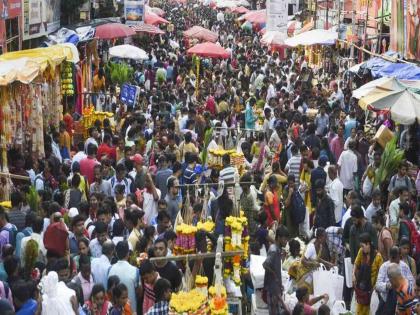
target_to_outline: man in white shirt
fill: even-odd
[[[339,176],[345,190],[349,191],[355,188],[355,179],[357,175],[357,157],[354,151],[356,147],[356,143],[353,139],[349,143],[349,149],[342,152],[337,163],[338,165]]]
[[[329,102],[333,103],[337,101],[338,101],[341,108],[344,109],[344,96],[343,92],[339,88],[337,83],[335,82],[334,81],[333,88],[333,92],[329,98]]]
[[[111,240],[108,240],[103,243],[102,248],[102,255],[97,258],[93,258],[91,262],[91,272],[96,283],[102,284],[105,288],[107,287],[108,273],[111,266],[111,260],[114,254],[115,246]]]
[[[87,158],[87,156],[85,152],[84,151],[84,144],[83,142],[79,142],[78,146],[77,144],[78,150],[78,152],[74,155],[72,159],[72,163],[71,167],[73,167],[73,165],[75,162],[80,163],[81,160]]]
[[[337,223],[341,221],[341,217],[343,206],[343,185],[340,180],[337,176],[337,170],[335,166],[331,165],[328,169],[328,175],[331,180],[331,181],[326,187],[327,192],[329,196],[333,201],[335,206],[335,210],[334,210],[336,222]]]
[[[344,229],[347,220],[351,218],[351,214],[352,206],[354,203],[360,203],[359,199],[358,198],[358,194],[355,192],[357,191],[351,190],[346,196],[346,203],[347,209],[343,215],[341,221],[341,227]],[[362,209],[365,214],[365,210],[363,206],[361,206]]]
[[[86,153],[87,151],[88,145],[91,143],[95,145],[98,149],[98,143],[96,139],[97,139],[99,135],[98,131],[96,127],[90,127],[89,130],[89,138],[85,141],[85,145],[84,148]]]
[[[157,188],[156,188],[152,178],[151,177],[150,173],[147,173],[145,181],[145,189],[143,192],[143,210],[145,214],[144,217],[146,223],[150,225],[153,219],[157,216],[158,212],[158,202],[161,197],[161,191]]]

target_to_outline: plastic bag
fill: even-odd
[[[334,315],[339,315],[347,313],[345,302],[341,300],[336,300],[333,305],[331,309],[331,314]]]
[[[347,288],[351,288],[353,287],[352,280],[353,268],[353,264],[351,263],[351,259],[350,257],[346,257],[345,259],[344,257],[345,276],[346,284]]]
[[[326,270],[325,266],[321,265],[321,267],[313,273],[313,279],[314,295],[317,296],[325,294],[328,294],[330,302],[333,303],[337,300],[342,300],[343,293],[344,277],[338,274],[337,266],[330,270]]]
[[[379,304],[379,300],[378,293],[374,290],[371,297],[370,309],[370,313],[373,314],[375,314],[378,308]]]
[[[264,287],[264,282],[265,270],[263,266],[264,260],[265,262],[266,257],[255,255],[251,255],[250,262],[250,272],[251,278],[254,288],[255,289],[259,289]]]

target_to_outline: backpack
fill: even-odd
[[[409,240],[410,240],[412,253],[419,253],[420,251],[420,235],[416,228],[415,224],[411,221],[407,220],[401,220],[401,223],[405,224],[409,230],[410,231]]]
[[[294,191],[293,193],[291,202],[292,204],[291,218],[294,224],[298,224],[302,223],[305,219],[306,213],[306,206],[304,201],[301,195],[298,191]]]
[[[391,184],[393,188],[394,190],[395,188],[395,186],[397,177],[398,176],[394,175],[391,180]],[[410,188],[410,181],[408,177],[406,176],[404,176],[405,184],[406,187],[409,188]]]
[[[9,244],[11,244],[15,249],[16,245],[16,236],[18,232],[18,230],[16,226],[12,224],[11,223],[11,227],[6,227],[6,226],[0,229],[0,232],[5,231],[7,231],[9,234]]]

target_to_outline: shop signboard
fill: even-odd
[[[123,84],[121,88],[120,97],[121,102],[125,104],[129,107],[132,108],[136,103],[140,90],[140,88],[136,86],[127,84]]]
[[[21,15],[22,9],[21,0],[4,0],[0,1],[0,19],[4,20],[16,17]]]
[[[266,13],[267,15],[267,23],[266,27],[267,31],[282,31],[287,32],[288,12],[288,0],[268,0],[267,3]]]
[[[60,8],[61,0],[23,0],[23,4],[22,13],[23,11],[24,24],[23,39],[26,40],[43,36],[47,35],[59,29],[60,25]]]
[[[145,1],[143,0],[125,0],[124,3],[124,15],[126,20],[126,24],[129,25],[134,25],[143,24],[144,22],[145,5]]]

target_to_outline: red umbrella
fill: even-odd
[[[170,24],[168,23],[170,22],[165,19],[152,12],[147,12],[146,10],[145,15],[145,23],[148,24],[153,25],[166,24]]]
[[[159,28],[153,25],[145,24],[140,24],[142,25],[137,25],[133,26],[133,30],[137,33],[145,33],[155,35],[165,34],[165,32]]]
[[[195,55],[203,57],[217,58],[221,58],[225,59],[230,57],[230,53],[225,50],[224,48],[217,44],[209,42],[204,42],[206,43],[201,43],[196,45],[189,49],[188,48],[187,54],[190,55]]]
[[[230,10],[232,13],[243,14],[249,12],[249,9],[246,8],[242,6],[238,6],[240,7],[235,7],[230,9]]]
[[[101,39],[111,39],[127,37],[132,36],[136,34],[134,30],[130,27],[126,25],[119,23],[108,23],[96,27],[95,36],[96,38]]]
[[[218,34],[211,31],[200,26],[193,26],[193,27],[183,32],[184,36],[189,38],[193,38],[208,42],[216,42],[218,38]]]

